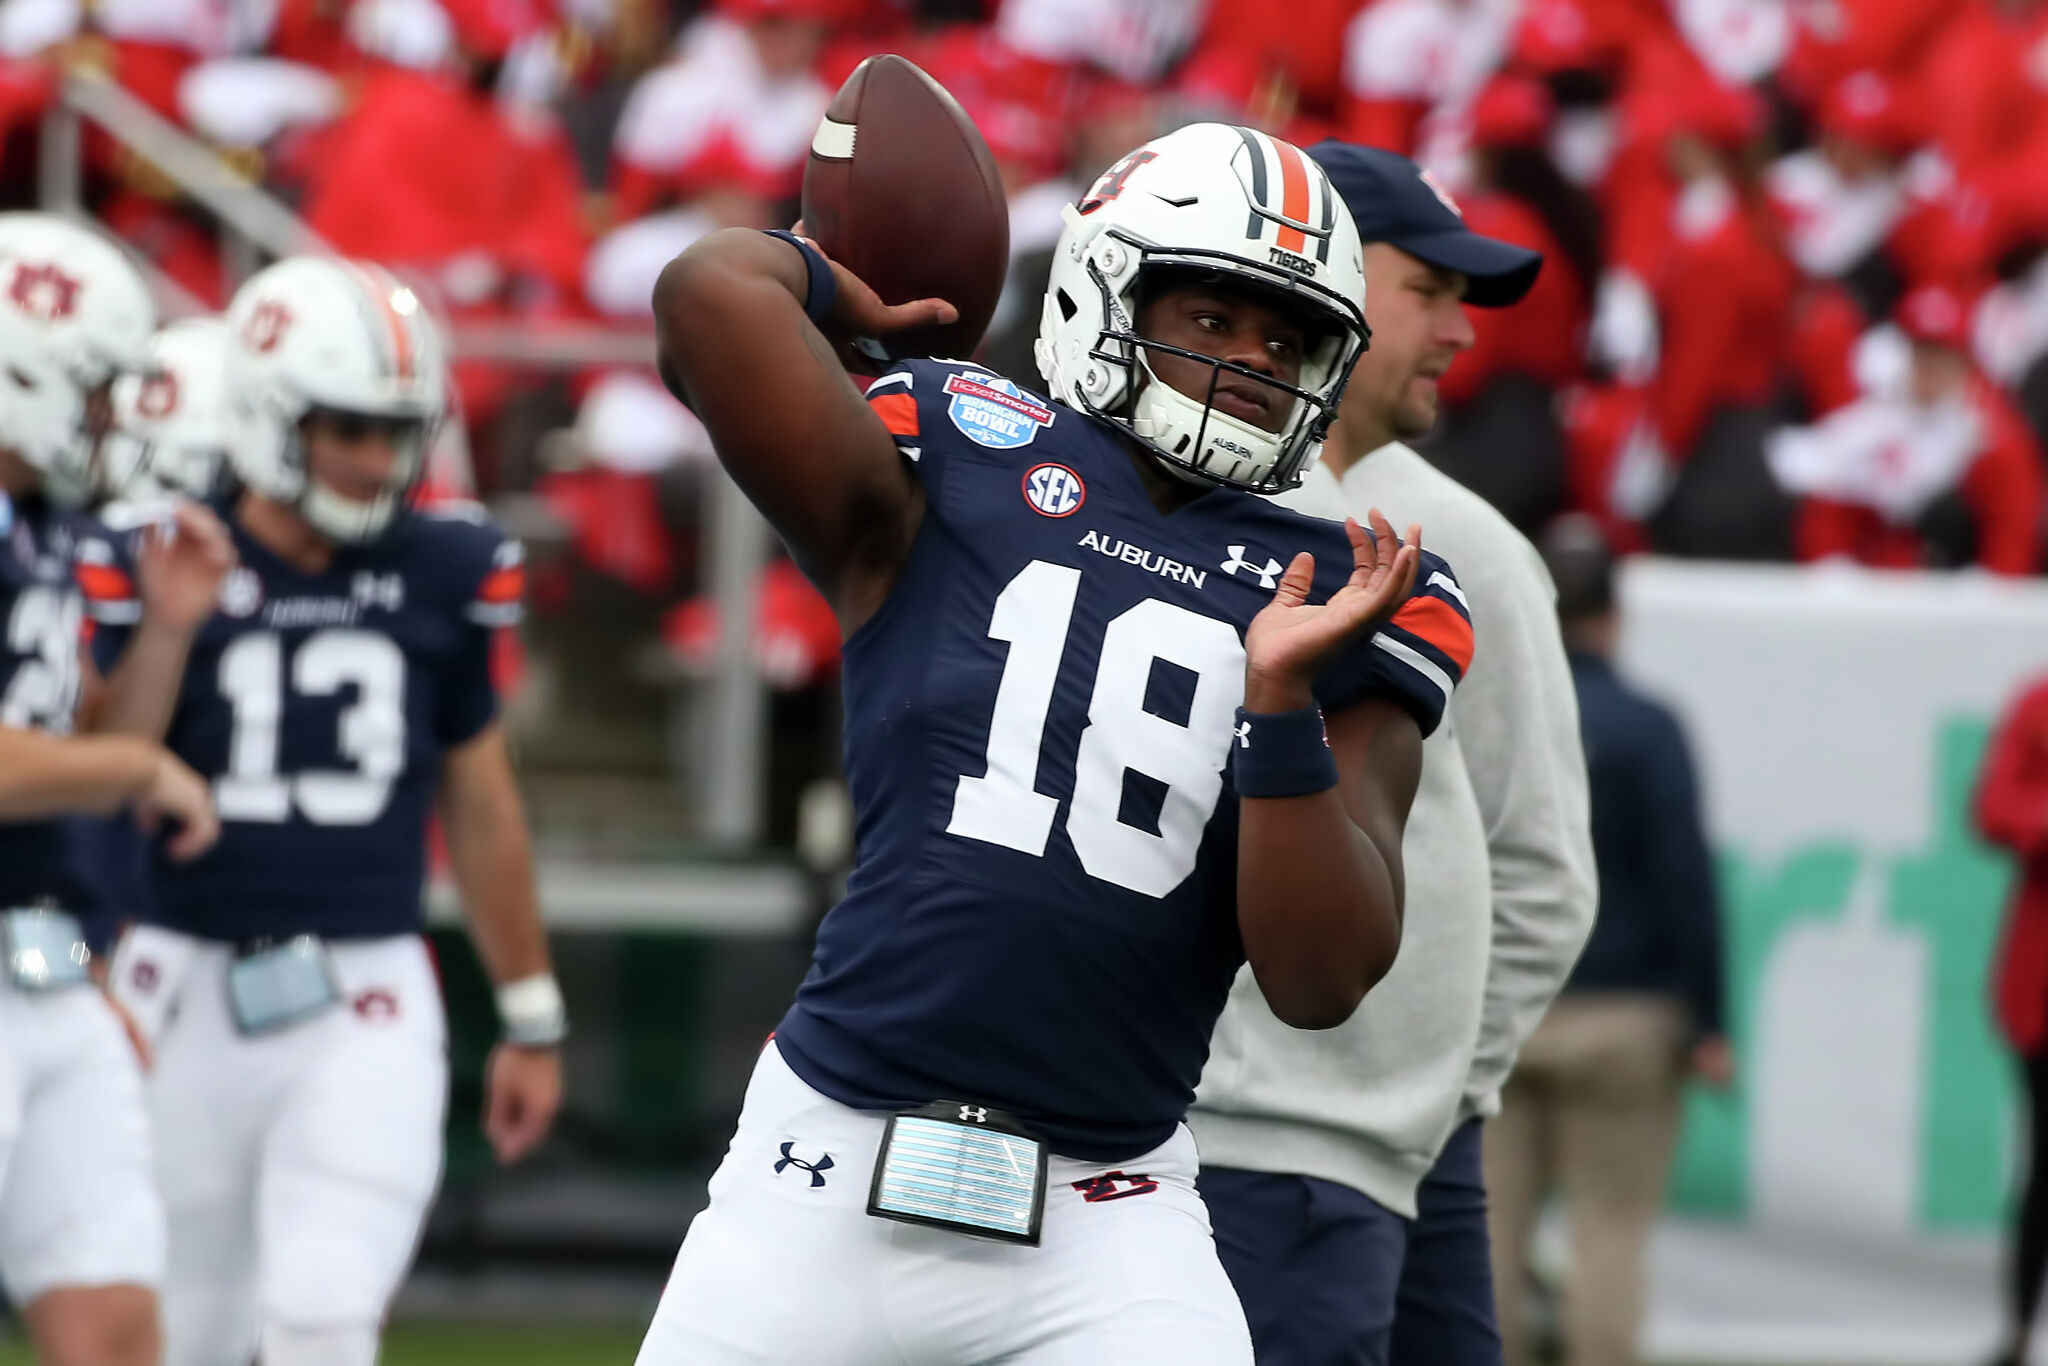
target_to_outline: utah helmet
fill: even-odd
[[[227,456],[236,474],[248,488],[297,510],[320,534],[337,543],[366,543],[384,534],[408,503],[424,471],[426,453],[447,406],[445,345],[422,299],[379,266],[345,259],[304,256],[285,259],[250,277],[231,300],[225,319],[230,339],[224,377]],[[345,497],[312,478],[302,423],[319,411],[398,424],[398,459],[381,493],[369,501]]]
[[[151,367],[147,373],[125,374],[115,381],[113,396],[115,430],[106,443],[102,461],[105,481],[115,498],[141,502],[174,493],[201,499],[213,491],[225,461],[223,377],[230,336],[226,322],[216,317],[195,317],[174,322],[158,331],[149,343]]]
[[[1115,164],[1065,216],[1045,301],[1035,359],[1055,398],[1123,429],[1172,467],[1205,481],[1269,494],[1298,485],[1336,412],[1353,365],[1368,343],[1362,250],[1352,217],[1320,166],[1293,145],[1254,129],[1199,122],[1149,142]],[[1283,299],[1317,323],[1293,386],[1232,364],[1145,339],[1136,331],[1142,284],[1160,272],[1224,277]],[[1283,389],[1293,404],[1279,432],[1268,431],[1160,382],[1148,359],[1156,350],[1211,364],[1212,381],[1228,371]]]
[[[91,412],[91,397],[122,373],[147,368],[147,343],[156,323],[156,308],[141,274],[112,242],[91,230],[52,214],[0,213],[0,403],[0,443],[41,473],[45,494],[62,505],[82,505],[99,492],[94,462],[100,435]]]

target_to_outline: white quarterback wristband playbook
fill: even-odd
[[[497,986],[495,997],[506,1041],[518,1046],[541,1048],[556,1046],[565,1039],[568,1029],[565,1001],[553,974],[539,974]]]

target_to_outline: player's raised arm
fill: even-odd
[[[704,421],[722,463],[791,548],[799,564],[831,599],[844,629],[851,631],[880,604],[914,541],[923,508],[922,492],[889,434],[847,375],[819,323],[845,335],[880,336],[954,317],[951,305],[933,299],[889,307],[847,270],[826,260],[811,247],[749,229],[731,229],[709,235],[667,265],[654,290],[659,366],[665,382]]]
[[[1375,538],[1348,522],[1356,565],[1350,581],[1324,605],[1306,604],[1314,567],[1307,553],[1295,557],[1269,604],[1248,629],[1245,706],[1233,755],[1241,806],[1238,879],[1239,929],[1259,986],[1277,1018],[1298,1028],[1330,1028],[1343,1023],[1392,965],[1400,943],[1402,903],[1401,839],[1422,766],[1421,730],[1409,712],[1393,701],[1369,699],[1323,718],[1311,686],[1320,665],[1407,600],[1416,578],[1418,529],[1411,527],[1406,545],[1375,515]]]

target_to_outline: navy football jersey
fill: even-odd
[[[74,554],[91,525],[85,518],[56,509],[39,497],[13,502],[0,493],[0,726],[41,730],[58,736],[70,733],[81,680],[84,604],[74,573]],[[68,827],[62,820],[0,823],[0,908],[51,898],[76,911],[84,898],[76,881]]]
[[[309,933],[346,940],[414,932],[421,925],[427,827],[447,751],[477,736],[497,713],[491,661],[494,631],[517,620],[524,581],[520,549],[473,507],[416,511],[382,540],[368,547],[342,547],[320,574],[302,574],[251,537],[223,506],[240,560],[223,585],[217,610],[195,637],[166,737],[167,746],[211,781],[223,832],[213,849],[186,864],[157,857],[153,870],[154,919],[202,938],[241,940]]]
[[[81,901],[77,908],[89,943],[97,952],[108,949],[124,921],[150,919],[150,841],[129,812],[109,816],[72,816],[64,822]],[[103,677],[119,663],[115,652],[142,615],[136,590],[133,534],[155,509],[138,509],[115,503],[97,511],[98,526],[79,540],[74,570],[84,597],[87,636],[94,665]]]
[[[1348,578],[1353,558],[1342,528],[1239,491],[1214,487],[1170,514],[1159,513],[1116,430],[965,364],[915,360],[873,384],[868,397],[923,482],[928,502],[917,541],[885,604],[845,645],[846,771],[855,806],[858,856],[845,896],[820,925],[813,966],[776,1035],[789,1066],[818,1090],[857,1109],[898,1109],[946,1098],[1001,1106],[1031,1124],[1060,1154],[1121,1162],[1164,1142],[1186,1110],[1206,1057],[1209,1038],[1243,954],[1236,922],[1237,803],[1227,769],[1244,672],[1243,632],[1296,552],[1315,554],[1319,602]],[[1392,699],[1433,730],[1471,651],[1470,622],[1448,567],[1424,554],[1416,595],[1386,629],[1353,643],[1315,681],[1319,702],[1332,713],[1369,698]]]

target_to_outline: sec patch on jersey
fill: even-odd
[[[1033,467],[1024,477],[1022,484],[1025,499],[1034,510],[1048,517],[1066,517],[1079,510],[1086,500],[1086,487],[1080,476],[1069,467],[1056,463],[1044,463]]]

